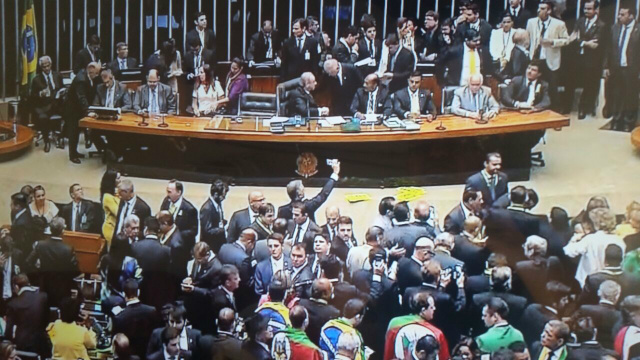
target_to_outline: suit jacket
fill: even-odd
[[[380,85],[378,88],[378,92],[376,95],[376,102],[374,106],[374,113],[389,116],[391,115],[392,107],[391,99],[389,95],[388,88],[385,86]],[[350,111],[350,115],[354,115],[357,111],[363,114],[366,114],[369,98],[369,93],[365,91],[365,89],[361,87],[356,92],[351,103]]]
[[[337,40],[335,45],[332,50],[332,54],[334,59],[341,63],[354,64],[358,59],[360,53],[353,52],[339,40]]]
[[[487,304],[492,297],[499,297],[507,303],[509,309],[509,313],[507,319],[510,324],[517,324],[517,321],[520,319],[527,304],[527,299],[508,292],[499,292],[489,291],[473,295],[472,300],[472,306],[476,311],[478,321],[482,318],[480,316],[483,306]],[[541,333],[541,330],[538,335]]]
[[[517,102],[526,102],[529,95],[529,90],[527,86],[528,80],[525,76],[515,76],[502,93],[502,103],[508,107],[515,107]],[[547,82],[539,78],[536,83],[535,94],[533,104],[533,109],[539,111],[548,109],[551,104],[548,87],[549,87]]]
[[[465,235],[461,234],[455,236],[454,241],[455,245],[451,252],[451,256],[463,262],[466,268],[466,273],[468,276],[479,275],[483,273],[486,261],[490,253],[489,249],[473,244]]]
[[[605,347],[609,349],[614,349],[614,337],[613,330],[616,325],[622,322],[622,315],[620,310],[619,310],[613,305],[606,303],[600,303],[596,305],[581,305],[578,311],[582,315],[591,317],[594,325],[597,329],[597,335],[596,339]]]
[[[360,72],[356,69],[354,65],[343,62],[340,65],[342,69],[341,75],[342,79],[342,85],[337,77],[328,77],[328,83],[333,96],[332,107],[332,115],[346,116],[353,115],[350,110],[353,99],[356,92],[363,82]]]
[[[459,204],[454,207],[446,216],[444,220],[444,231],[454,234],[460,234],[464,228],[464,221],[466,220],[464,212],[462,208],[463,205]]]
[[[489,211],[484,223],[488,239],[486,245],[491,251],[503,253],[507,258],[510,265],[514,265],[518,261],[525,260],[524,253],[522,247],[528,236],[539,234],[539,220],[536,216],[520,210],[491,208]]]
[[[305,331],[310,340],[317,345],[319,344],[320,336],[322,327],[330,320],[338,318],[340,316],[340,312],[337,308],[323,300],[309,299],[301,299],[298,303],[307,310],[309,317],[309,324]]]
[[[561,20],[551,17],[549,19],[549,25],[546,31],[545,38],[553,41],[553,45],[545,48],[547,67],[552,71],[556,71],[560,68],[561,62],[561,48],[569,43],[567,38],[569,37],[565,23]],[[541,41],[540,37],[541,33],[540,21],[538,17],[535,17],[528,20],[526,29],[530,37],[530,43],[529,56],[533,59],[535,52]]]
[[[250,219],[250,214],[248,208],[247,208],[234,212],[229,222],[229,225],[227,229],[227,242],[231,243],[236,241],[243,229],[250,227],[254,220],[255,219]]]
[[[337,279],[332,279],[331,281],[333,285],[333,296],[329,303],[337,309],[343,309],[345,304],[351,299],[358,298],[362,300],[367,304],[369,299],[369,294],[360,290],[355,286],[345,281],[340,281]]]
[[[51,237],[37,242],[34,249],[27,259],[27,264],[35,264],[38,259],[40,264],[39,271],[47,273],[53,273],[68,274],[72,276],[77,272],[77,267],[78,263],[74,251],[72,247],[64,243],[61,238]]]
[[[89,80],[85,70],[81,70],[77,74],[68,90],[65,105],[65,119],[77,120],[83,117],[87,114],[88,107],[92,104],[96,93],[97,79],[92,82]]]
[[[424,236],[429,237],[429,234],[425,228],[416,224],[406,223],[407,224],[396,225],[384,234],[386,240],[390,242],[391,246],[398,244],[406,249],[406,253],[405,255],[408,259],[413,254],[415,243],[417,239]]]
[[[291,117],[296,115],[300,115],[302,117],[315,117],[319,116],[319,111],[317,103],[314,99],[312,94],[308,93],[304,90],[302,86],[289,91],[287,95],[288,99],[287,106],[287,116]]]
[[[279,32],[276,30],[272,30],[271,37],[272,56],[269,58],[266,57],[269,46],[267,39],[267,37],[263,31],[260,31],[252,35],[247,53],[247,60],[259,63],[275,59],[281,51],[282,43]]]
[[[113,108],[120,108],[124,111],[132,111],[131,98],[128,91],[126,86],[115,80],[113,86],[115,86],[113,104]],[[98,84],[96,91],[96,95],[93,101],[93,106],[99,106],[104,107],[106,103],[107,90],[105,84]]]
[[[238,268],[241,280],[241,287],[251,287],[253,291],[253,282],[254,270],[251,263],[251,257],[237,242],[224,244],[221,248],[218,257],[222,264],[232,264]]]
[[[606,34],[607,30],[606,26],[599,16],[595,23],[587,29],[586,27],[588,19],[584,17],[579,18],[573,31],[578,31],[577,50],[581,64],[586,68],[598,71],[598,76],[600,76],[600,70],[603,65],[606,43],[608,39]],[[582,41],[597,40],[598,46],[594,49],[579,46]]]
[[[491,93],[491,88],[484,86],[478,91],[477,95],[479,98],[479,110],[476,106],[473,94],[468,86],[458,88],[454,92],[454,96],[451,107],[451,113],[461,116],[465,116],[469,112],[476,112],[481,110],[485,113],[491,111],[497,112],[500,108],[500,106]]]
[[[316,234],[321,233],[321,229],[314,221],[309,218],[309,224],[307,227],[306,232],[302,235],[301,242],[305,244],[307,254],[313,254],[313,239]],[[288,220],[288,226],[287,228],[289,236],[293,238],[296,226],[296,223],[292,220]],[[291,239],[294,241],[296,239]]]
[[[41,97],[39,92],[49,87],[48,86],[48,83],[46,78],[42,72],[38,72],[36,76],[33,80],[31,84],[31,88],[30,97],[33,105],[37,107],[44,107],[51,104],[55,98],[57,91],[63,87],[62,76],[58,72],[51,70],[51,77],[53,78],[53,82],[54,90],[50,92],[50,96],[46,97]]]
[[[295,273],[292,268],[292,278],[291,280],[296,296],[300,298],[306,298],[308,299],[311,295],[311,290],[312,282],[314,279],[314,275],[311,268],[311,263],[307,262],[302,269]]]
[[[48,298],[46,293],[40,291],[36,288],[25,288],[20,295],[13,298],[8,302],[6,315],[7,317],[5,337],[10,340],[23,351],[28,351],[40,353],[44,350],[48,350],[44,345],[47,341],[47,337],[45,329],[49,321],[48,320],[49,309],[47,303]]]
[[[174,222],[182,234],[182,236],[185,241],[185,245],[188,249],[189,252],[195,244],[195,239],[198,233],[198,212],[192,203],[183,197],[181,203],[180,208],[176,210],[178,212],[174,217]],[[169,210],[171,204],[169,198],[166,196],[161,205],[160,210]]]
[[[346,264],[348,256],[350,249],[346,243],[336,235],[331,241],[331,247],[330,252],[335,255],[347,266],[350,264]],[[357,240],[352,236],[348,241],[352,244],[352,248],[355,248],[357,245]]]
[[[93,60],[89,51],[86,46],[79,50],[76,54],[74,58],[74,65],[73,70],[76,75],[82,70],[86,70],[87,65],[93,61],[98,63],[102,63],[100,59],[100,52],[94,54],[95,60]]]
[[[283,81],[290,80],[298,77],[305,72],[311,72],[315,74],[319,74],[319,67],[320,55],[318,52],[318,40],[305,34],[302,49],[299,49],[297,45],[297,39],[293,36],[284,41],[282,48],[282,56],[281,77]]]
[[[80,204],[79,214],[77,214],[76,219],[78,223],[76,227],[75,231],[80,232],[97,233],[101,232],[99,228],[102,224],[103,219],[98,219],[97,209],[94,203],[88,200],[83,199]],[[72,226],[73,201],[61,207],[60,216],[64,218],[68,229],[71,230]]]
[[[194,53],[189,50],[185,55],[182,63],[183,69],[184,74],[197,74],[197,69],[194,64],[195,64],[194,58],[196,57]],[[201,48],[200,57],[199,67],[205,64],[215,66],[216,62],[215,57],[216,55],[214,51],[206,48]]]
[[[176,100],[171,87],[162,83],[157,83],[157,91],[159,112],[164,114],[175,115],[176,113]],[[149,89],[148,85],[142,85],[136,92],[135,98],[133,106],[135,112],[142,110],[150,110],[149,97]]]
[[[329,178],[321,190],[317,195],[310,199],[303,199],[302,201],[304,204],[309,217],[315,223],[315,213],[318,208],[322,206],[327,199],[331,193],[336,183],[335,179]],[[291,202],[278,208],[277,215],[278,218],[284,218],[290,220],[293,218]]]
[[[516,76],[524,76],[530,60],[527,50],[526,54],[519,46],[514,46],[514,48],[512,49],[510,58],[505,67],[498,75],[502,80],[506,79],[510,79]]]
[[[256,267],[255,274],[255,281],[254,286],[256,294],[263,295],[268,293],[269,286],[272,280],[273,274],[274,276],[271,257],[258,263]],[[282,253],[283,263],[283,271],[291,271],[291,266],[292,268],[290,257],[286,256]]]
[[[380,39],[375,39],[373,42],[374,50],[374,54],[373,58],[375,59],[375,66],[363,66],[359,67],[363,76],[364,76],[376,71],[378,64],[379,66],[382,50],[382,43]],[[358,55],[357,62],[367,58],[371,58],[371,53],[369,49],[369,40],[362,36],[361,36],[358,42]]]
[[[408,257],[404,257],[398,261],[397,282],[400,294],[403,294],[406,288],[414,286],[420,286],[422,283],[422,274],[421,269],[422,265],[417,262],[413,259]]]
[[[200,229],[200,241],[206,242],[215,253],[219,252],[220,248],[226,241],[224,225],[225,225],[227,220],[223,219],[223,214],[219,213],[216,207],[212,202],[213,200],[209,198],[202,206],[199,213]]]
[[[484,204],[485,208],[491,207],[492,203],[501,196],[509,191],[508,188],[508,177],[506,173],[500,172],[498,174],[498,180],[494,189],[495,197],[491,197],[491,192],[486,182],[482,172],[478,172],[467,178],[465,187],[468,188],[470,187],[477,190],[482,192]]]
[[[604,358],[606,354],[614,358],[617,358],[618,354],[608,348],[604,348],[598,341],[589,341],[578,344],[580,345],[566,345],[569,350],[567,360],[600,360]]]
[[[431,31],[427,31],[424,29],[422,29],[421,34],[423,41],[423,43],[426,48],[426,54],[424,55],[436,54],[440,52],[441,43],[440,40],[442,36],[441,30],[439,24],[435,29]]]
[[[394,93],[393,108],[393,113],[401,119],[405,119],[405,113],[410,112],[411,108],[411,99],[409,93],[409,87],[402,88]],[[422,89],[418,89],[419,95],[419,100],[420,114],[422,115],[429,114],[436,115],[437,111],[433,102],[432,93],[428,90]]]
[[[623,271],[619,268],[611,267],[613,268],[607,268],[587,276],[581,293],[578,299],[580,304],[597,304],[599,299],[598,296],[598,290],[603,281],[610,280],[617,282],[621,287],[620,299],[624,299],[628,295],[636,295],[640,286],[639,280],[635,276],[630,273]]]
[[[111,69],[113,74],[116,79],[120,80],[119,78],[121,73],[120,64],[120,59],[116,56],[109,64],[108,62],[107,68]],[[135,69],[139,68],[138,67],[138,63],[136,58],[130,57],[126,57],[125,60],[126,66],[126,70]]]
[[[394,65],[392,70],[391,67],[392,59],[395,55],[389,54],[389,58],[388,63],[389,71],[393,73],[393,78],[388,86],[391,94],[398,90],[407,86],[407,81],[415,68],[415,57],[412,51],[400,46]]]
[[[242,351],[242,341],[225,333],[222,333],[215,337],[212,348],[213,350],[213,360],[243,360],[247,359],[247,354]]]
[[[201,333],[198,329],[186,328],[187,339],[188,345],[188,350],[182,350],[179,357],[186,359],[191,359],[193,356],[193,352],[197,353],[197,345],[199,342],[201,337]],[[163,349],[162,336],[162,331],[164,330],[164,326],[153,330],[150,337],[146,353],[148,358],[154,353],[158,351],[162,353]]]
[[[520,29],[525,29],[527,24],[527,22],[533,15],[530,11],[521,6],[518,12],[514,14],[514,11],[510,6],[507,11],[513,16],[514,20],[514,27]]]
[[[143,224],[146,219],[152,215],[151,210],[149,206],[143,199],[136,195],[136,200],[130,213],[138,216],[141,225]],[[116,218],[116,223],[114,227],[114,232],[113,236],[116,236],[122,212],[125,211],[126,205],[126,201],[120,201],[118,210]],[[144,230],[142,225],[140,228],[138,238],[142,239],[144,236],[143,232]]]
[[[153,330],[161,324],[160,318],[157,313],[154,307],[139,302],[137,303],[128,305],[119,313],[113,319],[113,333],[123,333],[128,337],[130,344],[131,352],[142,359],[145,358],[147,347]]]
[[[521,326],[520,327],[526,342],[529,347],[531,347],[535,341],[539,340],[545,325],[549,320],[559,319],[558,315],[541,304],[531,303],[525,310],[520,321]]]
[[[626,53],[627,59],[627,68],[635,73],[640,72],[640,57],[638,54],[640,47],[640,25],[637,19],[630,35]],[[610,37],[610,44],[606,61],[606,68],[615,70],[620,68],[620,59],[618,47],[615,45],[619,43],[622,31],[622,27],[620,23],[617,23],[612,26]]]
[[[536,303],[545,303],[549,297],[546,288],[546,284],[550,281],[555,280],[560,281],[564,281],[562,265],[557,257],[551,256],[552,257],[532,260],[526,260],[516,263],[515,272],[518,280],[514,286],[514,292],[526,297]]]
[[[270,360],[272,359],[270,351],[265,350],[263,346],[252,340],[248,339],[242,343],[242,348],[252,359],[259,360]]]
[[[437,58],[436,65],[436,74],[438,77],[438,81],[441,86],[449,85],[456,86],[460,85],[461,78],[464,64],[464,58],[465,44],[459,44],[451,47],[445,52]],[[480,67],[481,74],[485,76],[493,74],[493,63],[489,49],[485,45],[476,50],[479,51]]]
[[[210,29],[205,29],[204,44],[201,43],[201,47],[214,51],[215,51],[216,47],[216,36],[214,32]],[[192,39],[196,39],[200,40],[199,34],[196,28],[194,28],[187,33],[186,42],[188,45]]]
[[[481,46],[488,46],[490,41],[491,33],[493,28],[487,21],[483,19],[479,19],[479,30],[478,32],[480,36],[481,40]],[[470,28],[470,24],[466,22],[461,23],[456,29],[455,35],[457,43],[464,43],[464,34],[466,30]]]

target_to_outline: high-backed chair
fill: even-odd
[[[277,116],[285,116],[288,99],[288,92],[298,87],[301,83],[301,78],[297,78],[278,84],[276,90],[276,96]]]
[[[275,94],[264,93],[244,92],[241,96],[238,102],[238,115],[240,116],[244,115],[255,116],[269,116],[277,114],[277,99]]]
[[[451,112],[451,107],[454,96],[454,94],[455,90],[459,88],[459,86],[445,86],[442,90],[442,96],[441,113],[444,114],[450,114]]]

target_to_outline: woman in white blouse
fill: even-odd
[[[224,91],[219,81],[215,77],[212,67],[206,64],[199,68],[198,77],[195,82],[193,94],[193,101],[192,106],[194,115],[198,117],[201,116],[209,116],[215,113],[218,108],[219,104],[218,100],[224,98]]]
[[[47,224],[58,214],[59,210],[53,202],[53,201],[46,199],[46,193],[44,188],[40,185],[34,187],[34,200],[29,206],[32,217],[42,217],[46,220]]]

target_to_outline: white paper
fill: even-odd
[[[275,116],[269,119],[264,119],[263,122],[263,126],[266,127],[270,126],[271,123],[276,123],[280,122],[282,123],[287,121],[288,119],[287,117],[283,117]]]
[[[324,119],[332,125],[337,125],[346,123],[346,121],[343,117],[339,116],[329,116]]]
[[[325,128],[326,127],[332,127],[333,125],[326,120],[322,119],[318,120],[318,126]]]
[[[375,66],[375,59],[369,58],[365,58],[353,64],[357,67],[362,66]]]
[[[367,124],[376,123],[378,120],[378,114],[365,114],[365,119],[363,120],[361,120],[361,124]]]

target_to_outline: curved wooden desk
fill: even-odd
[[[0,155],[5,156],[13,154],[21,151],[31,146],[34,136],[34,132],[29,128],[18,124],[17,129],[17,135],[13,138],[6,141],[0,141]],[[13,124],[9,123],[0,123],[0,127],[3,130],[13,131]]]

